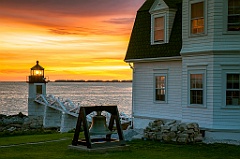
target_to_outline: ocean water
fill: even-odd
[[[47,94],[51,94],[55,96],[55,97],[59,97],[64,99],[68,99],[72,100],[75,104],[79,103],[81,107],[82,106],[89,106],[112,105],[117,105],[119,112],[123,112],[127,114],[131,114],[132,96],[132,83],[128,82],[48,82],[47,85]],[[28,83],[22,82],[0,82],[0,114],[4,114],[9,115],[17,114],[20,112],[27,115],[28,111]]]

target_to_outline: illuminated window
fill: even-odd
[[[228,27],[227,25],[228,31],[240,31],[240,0],[228,0]]]
[[[190,104],[203,104],[203,74],[190,74]]]
[[[156,76],[155,79],[155,100],[158,101],[166,101],[166,76]]]
[[[156,17],[154,20],[154,42],[163,42],[164,40],[164,17]]]
[[[195,3],[191,4],[191,33],[194,34],[204,33],[204,2],[197,2],[199,3]]]

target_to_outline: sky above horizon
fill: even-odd
[[[0,17],[1,21],[0,30],[0,81],[25,81],[27,76],[30,75],[30,68],[34,66],[38,60],[40,65],[45,68],[45,75],[51,80],[61,79],[90,80],[111,80],[115,79],[122,80],[128,80],[132,78],[132,71],[128,65],[123,61],[125,56],[131,32],[137,11],[145,0],[65,0],[21,0],[0,0]]]

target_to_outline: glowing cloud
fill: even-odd
[[[1,21],[0,30],[0,81],[13,80],[24,80],[29,74],[29,69],[34,65],[36,60],[39,60],[41,64],[45,69],[45,73],[51,80],[62,79],[100,79],[104,80],[121,79],[131,79],[131,70],[123,60],[125,55],[132,27],[137,10],[145,0],[133,0],[129,1],[115,0],[57,0],[24,0],[20,2],[19,0],[0,0],[0,17]]]

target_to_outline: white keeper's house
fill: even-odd
[[[240,0],[146,0],[137,13],[125,59],[133,68],[133,85],[132,108],[135,128],[145,128],[150,121],[156,119],[173,119],[185,122],[197,122],[204,131],[206,136],[218,139],[235,139],[240,140]]]

